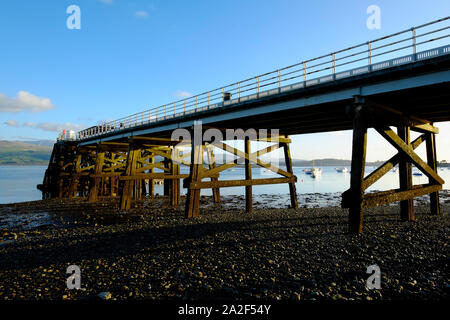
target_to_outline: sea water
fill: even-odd
[[[42,193],[35,187],[42,183],[47,166],[0,166],[0,204],[9,203],[38,200],[42,199]],[[297,177],[296,189],[298,194],[333,193],[340,193],[348,189],[350,185],[350,173],[338,173],[334,167],[322,167],[323,173],[319,176],[314,178],[303,171],[306,167],[294,167],[294,173]],[[398,171],[394,173],[392,170],[368,189],[368,191],[393,189],[399,187]],[[278,195],[290,193],[287,183],[271,185],[259,185],[252,188],[255,195],[261,194]],[[220,176],[221,180],[245,179],[245,172],[244,168],[239,167],[232,170],[223,171]],[[279,177],[278,175],[262,168],[252,168],[253,179]],[[245,195],[245,187],[230,187],[220,189],[221,195]],[[450,188],[450,168],[439,168],[438,173],[446,182],[444,189]],[[420,176],[413,176],[413,184],[424,184],[428,183],[428,178],[424,175]],[[163,185],[155,185],[155,193],[163,194]],[[207,195],[211,195],[211,189],[204,189],[201,194]],[[366,175],[376,169],[375,167],[366,167]],[[188,167],[182,167],[182,173],[187,173]],[[182,188],[181,193],[186,194],[187,190]]]

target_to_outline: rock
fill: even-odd
[[[100,299],[104,300],[108,300],[111,299],[112,295],[110,292],[101,292],[97,295]]]

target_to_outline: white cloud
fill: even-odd
[[[50,98],[39,97],[32,94],[26,91],[19,91],[16,98],[11,98],[4,94],[0,93],[0,112],[7,112],[16,113],[26,111],[34,113],[41,112],[57,108],[51,102]]]
[[[43,122],[39,123],[31,122],[25,122],[22,127],[26,127],[40,129],[44,131],[55,132],[60,132],[63,130],[71,130],[78,131],[86,127],[84,125],[74,124],[69,122],[65,123]]]
[[[186,98],[191,96],[193,95],[189,92],[185,91],[177,91],[175,94],[176,97],[181,98]]]
[[[15,120],[8,120],[4,122],[5,125],[15,127],[19,126],[19,123]]]
[[[146,11],[137,11],[136,13],[135,11],[135,16],[138,17],[143,18],[148,17],[148,12]]]

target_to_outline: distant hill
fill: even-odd
[[[0,165],[47,165],[50,158],[54,142],[49,140],[29,141],[12,141],[0,140]]]
[[[48,140],[22,141],[12,141],[0,140],[0,165],[47,165],[50,158],[54,142],[56,141]],[[326,166],[341,167],[351,167],[351,161],[342,159],[325,158],[325,159],[306,160],[296,159],[292,159],[293,166],[298,167]],[[366,165],[371,166],[379,166],[384,163],[380,160],[375,162],[367,162]],[[450,163],[443,161],[438,166],[450,167]],[[220,156],[216,158],[218,164],[223,163],[224,159]],[[279,159],[279,166],[284,166],[284,159]],[[233,160],[231,156],[227,156],[227,161]],[[162,158],[156,160],[158,161],[162,160]],[[239,167],[243,167],[242,163]]]

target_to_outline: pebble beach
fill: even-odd
[[[449,248],[448,243],[450,227],[450,198],[447,190],[441,193],[441,216],[430,216],[426,197],[415,201],[416,222],[401,222],[398,204],[366,209],[363,235],[350,235],[347,231],[348,210],[339,208],[340,197],[309,195],[314,201],[300,201],[300,209],[289,209],[287,198],[276,196],[261,197],[255,200],[255,209],[252,214],[244,213],[245,203],[243,197],[226,196],[222,205],[213,205],[210,197],[202,195],[199,219],[184,219],[184,196],[180,208],[169,208],[165,197],[159,196],[135,202],[129,212],[120,212],[118,199],[104,199],[92,205],[81,199],[57,199],[0,205],[0,300],[64,300],[109,299],[113,300],[142,299],[219,300],[223,299],[244,300],[250,299],[303,300],[448,300],[450,296]],[[81,271],[81,290],[69,290],[66,285],[69,265],[78,265]],[[377,264],[381,272],[381,289],[369,289],[366,285],[368,266]]]

